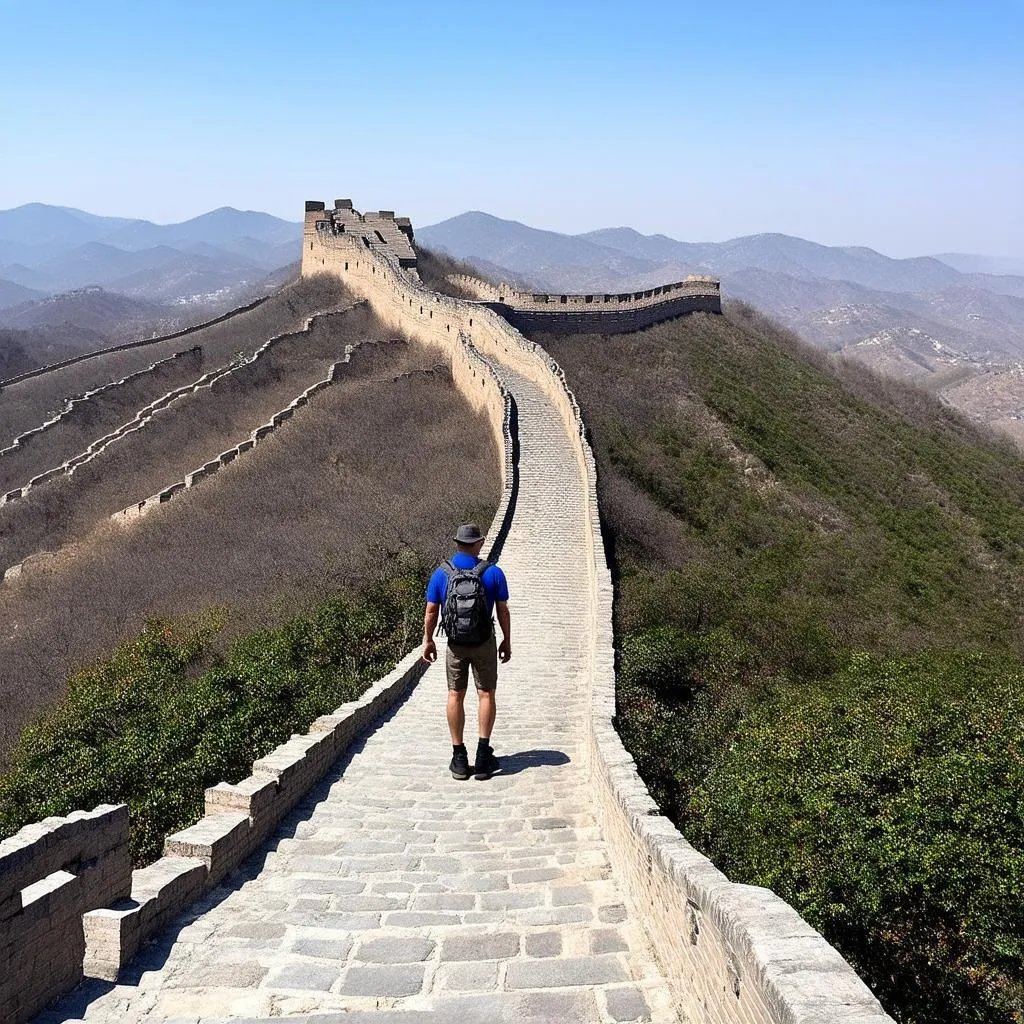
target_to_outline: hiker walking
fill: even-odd
[[[504,663],[511,659],[510,614],[508,608],[508,585],[503,571],[494,563],[481,561],[480,554],[484,539],[478,526],[470,522],[459,527],[455,536],[457,552],[433,571],[426,592],[423,659],[431,664],[438,657],[434,638],[439,616],[448,640],[446,670],[448,690],[447,716],[453,747],[450,771],[455,779],[467,780],[471,772],[463,736],[465,717],[464,703],[471,668],[479,701],[478,713],[479,737],[473,773],[476,779],[488,779],[500,766],[489,743],[496,713],[495,695],[498,657]],[[496,644],[492,615],[495,611],[504,636],[500,644]]]

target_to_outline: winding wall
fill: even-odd
[[[489,308],[434,293],[411,279],[383,252],[353,245],[345,238],[316,231],[316,214],[307,213],[302,273],[335,272],[353,292],[366,298],[381,320],[415,338],[451,349],[463,335],[487,358],[521,374],[541,388],[558,412],[586,484],[586,552],[584,566],[589,583],[590,603],[584,649],[590,683],[590,771],[603,826],[614,852],[614,867],[646,925],[678,1001],[691,1021],[721,1024],[832,1024],[838,1021],[877,1024],[890,1020],[868,989],[841,956],[786,903],[769,890],[730,882],[711,862],[692,847],[669,820],[660,814],[614,728],[615,682],[612,612],[613,589],[602,542],[597,499],[595,465],[577,403],[557,362]],[[473,383],[456,374],[456,382],[473,397]]]
[[[578,408],[557,364],[487,307],[438,295],[410,280],[386,253],[333,237],[318,242],[308,218],[304,273],[335,272],[389,324],[448,353],[458,387],[487,418],[505,450],[504,495],[493,530],[492,554],[515,516],[517,487],[514,387],[526,398],[519,425],[530,439],[530,465],[546,482],[530,488],[528,526],[517,527],[515,578],[536,572],[537,556],[562,537],[536,528],[554,518],[573,532],[572,549],[558,554],[581,568],[582,600],[565,613],[571,634],[546,632],[547,648],[586,682],[585,794],[572,782],[572,804],[595,812],[618,886],[651,937],[674,1000],[658,1021],[681,1016],[699,1024],[882,1024],[889,1019],[843,959],[787,905],[767,890],[730,883],[659,814],[612,725],[615,707],[611,582],[601,541],[594,463]],[[359,702],[342,707],[255,764],[248,780],[209,789],[204,820],[169,839],[161,862],[127,876],[122,808],[103,808],[33,825],[0,845],[0,1017],[21,1023],[83,973],[109,979],[147,936],[244,860],[364,726],[401,697],[422,666],[415,650]],[[521,959],[518,935],[473,933],[469,959],[478,959],[481,940],[496,946],[491,957],[511,957],[505,984],[513,991],[565,984],[606,989],[601,1004],[613,1020],[637,1019],[635,992],[622,988],[616,953],[547,964],[539,943]],[[396,920],[429,917],[442,931],[450,917],[456,930],[520,921],[529,927],[582,920],[567,903],[586,898],[583,884],[549,892],[550,906],[537,910],[531,892],[492,893],[473,872],[449,880],[462,888],[452,893],[433,888],[434,899],[466,900],[480,908],[461,920],[453,915],[393,913]],[[496,822],[481,822],[476,832],[506,845],[551,835],[550,850],[560,849],[551,830],[572,831],[568,822],[544,816],[544,797],[519,775],[471,802]],[[385,996],[414,976],[423,984],[423,969],[355,966],[331,985],[334,996],[315,995],[321,977],[300,954],[299,975],[269,979],[271,991],[303,990],[294,1005],[349,1006],[348,999],[383,991],[360,986],[386,984]],[[415,778],[406,785],[426,795],[424,820],[408,836],[450,835],[436,869],[461,864],[466,841],[442,822],[430,832],[439,784]],[[394,859],[354,842],[352,854],[308,858],[329,871],[326,893],[339,890],[338,869],[386,872]],[[129,1017],[115,992],[98,996],[92,1021],[180,1020],[179,1011],[154,1014],[144,992]],[[203,1009],[187,1018],[198,1021],[222,984],[234,1007],[250,1005],[232,966],[230,980],[209,982],[198,995]],[[492,809],[504,794],[530,803],[530,829]],[[567,1019],[568,1007],[586,1003],[554,999],[542,990],[528,1006],[545,1008],[538,1019]],[[362,775],[373,808],[372,785],[385,786],[383,807],[395,806],[394,776],[379,777],[379,762]],[[445,939],[440,959],[459,958],[459,939]],[[397,938],[377,950],[386,966],[394,961]],[[453,997],[449,1019],[467,1019],[464,1005]],[[286,914],[310,919],[302,896]],[[162,997],[166,1008],[182,1006],[171,986]],[[495,859],[506,853],[500,845],[479,855]],[[394,846],[410,841],[385,829]],[[528,659],[519,672],[542,670]],[[538,880],[561,873],[544,866]],[[485,984],[477,970],[462,973]],[[340,932],[357,926],[350,915]],[[320,843],[332,851],[342,839]]]
[[[638,291],[581,294],[535,293],[518,291],[506,286],[496,286],[467,275],[452,275],[449,280],[498,313],[519,331],[559,334],[591,333],[612,334],[634,331],[689,313],[698,312],[721,313],[720,281],[716,278],[692,276],[685,280]]]

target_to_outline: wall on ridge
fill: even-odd
[[[316,213],[307,213],[302,274],[335,273],[358,295],[365,297],[381,319],[418,340],[442,346],[452,358],[455,382],[473,403],[487,408],[486,381],[478,381],[459,367],[465,337],[480,353],[508,365],[538,385],[559,412],[585,483],[588,509],[586,565],[591,599],[586,671],[590,681],[589,761],[600,813],[618,879],[647,928],[680,1007],[690,1020],[704,1024],[836,1024],[839,1020],[867,1024],[893,1024],[872,994],[842,957],[788,905],[770,890],[733,883],[691,846],[653,802],[615,728],[615,679],[612,610],[613,589],[601,538],[595,464],[578,407],[559,366],[540,346],[530,342],[488,307],[438,294],[411,279],[386,254],[316,230]]]
[[[698,311],[721,313],[720,283],[717,278],[692,276],[683,281],[632,292],[576,294],[536,293],[517,291],[505,286],[496,286],[467,275],[452,275],[448,280],[475,296],[520,331],[559,334],[590,333],[614,334],[635,331],[684,314]]]

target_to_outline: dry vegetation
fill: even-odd
[[[164,340],[129,350],[100,355],[5,388],[0,393],[0,448],[9,445],[16,436],[39,425],[63,409],[66,399],[128,376],[185,348],[198,344],[203,350],[203,362],[200,372],[206,372],[229,363],[241,353],[249,353],[269,338],[278,334],[301,329],[310,314],[336,306],[346,300],[341,284],[336,278],[321,276],[300,280],[284,288],[260,306],[207,328],[182,337]]]
[[[183,350],[178,358],[160,361],[154,368],[143,371],[123,383],[113,383],[109,388],[82,402],[78,402],[59,422],[41,432],[24,438],[17,446],[0,452],[0,492],[5,492],[28,483],[35,476],[56,467],[87,449],[92,442],[132,419],[136,412],[172,390],[191,384],[202,374],[202,350],[198,348]]]
[[[0,508],[0,565],[10,565],[41,549],[71,542],[111,514],[155,493],[248,436],[255,427],[266,422],[307,387],[328,375],[332,364],[344,358],[345,344],[381,335],[368,311],[361,306],[319,318],[310,331],[285,336],[253,363],[238,368],[230,374],[158,411],[142,429],[128,434],[70,475],[58,478],[30,491],[25,497]]]
[[[452,523],[474,517],[486,522],[496,506],[500,484],[498,453],[491,444],[469,453],[451,444],[452,428],[491,436],[484,424],[466,426],[474,417],[453,387],[439,351],[392,339],[362,306],[319,321],[313,332],[283,342],[212,396],[181,402],[157,429],[141,431],[80,480],[77,473],[69,488],[43,486],[38,505],[29,498],[8,507],[32,542],[4,536],[11,550],[53,545],[55,536],[82,541],[51,564],[0,586],[0,696],[7,711],[0,728],[0,750],[8,750],[24,720],[63,690],[70,671],[138,632],[148,617],[187,613],[218,605],[229,610],[221,642],[286,619],[345,586],[356,586],[385,569],[391,557],[429,565],[447,549]],[[368,341],[356,350],[342,380],[320,394],[271,437],[213,477],[128,528],[107,522],[93,529],[106,513],[177,479],[246,434],[293,398],[351,345]]]
[[[442,252],[436,252],[417,245],[417,268],[422,282],[428,287],[443,294],[462,299],[475,300],[476,296],[467,290],[451,282],[448,276],[455,275],[464,275],[479,278],[483,275],[472,265],[464,261],[458,260]]]

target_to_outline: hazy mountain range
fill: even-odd
[[[575,236],[546,231],[472,211],[417,231],[419,241],[516,281],[544,290],[582,292],[650,287],[694,273],[720,276],[725,296],[745,300],[782,320],[813,342],[834,350],[894,326],[934,330],[949,344],[968,349],[980,357],[1024,356],[1024,262],[963,255],[893,259],[865,247],[832,247],[781,234],[752,235],[718,243],[681,242],[662,235],[643,235],[630,228],[607,228]],[[1020,266],[1022,275],[964,272],[973,267],[1010,268]]]
[[[0,309],[61,292],[93,286],[148,301],[169,304],[195,303],[222,297],[259,283],[269,272],[300,259],[301,225],[257,212],[222,208],[178,224],[160,225],[144,220],[97,216],[75,209],[35,203],[0,212]]]
[[[1007,431],[1024,446],[1024,260],[955,253],[896,260],[865,247],[832,247],[781,234],[759,234],[717,243],[681,242],[663,235],[644,235],[628,227],[608,228],[573,236],[542,230],[472,211],[417,231],[417,240],[475,265],[488,276],[549,292],[628,291],[680,279],[691,273],[720,276],[724,297],[744,300],[776,318],[816,345],[857,358],[889,375],[913,379],[935,390],[975,417]]]

